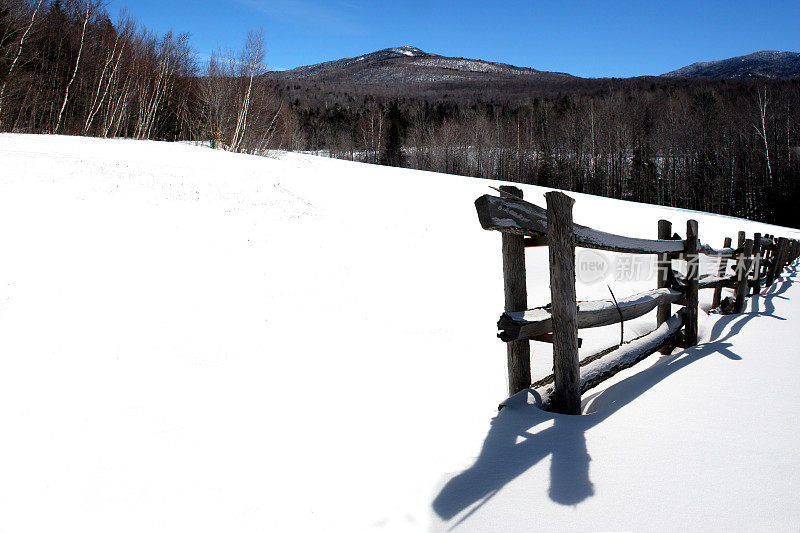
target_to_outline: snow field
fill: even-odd
[[[495,417],[497,403],[505,397],[505,346],[494,336],[503,301],[499,234],[481,231],[472,202],[495,182],[290,154],[262,158],[169,143],[0,134],[0,402],[0,529],[12,531],[174,531],[443,530],[517,530],[539,525],[556,529],[668,529],[676,525],[797,527],[797,466],[791,455],[799,431],[787,412],[797,400],[792,321],[799,297],[787,277],[774,289],[786,291],[752,304],[774,316],[701,317],[701,345],[683,355],[649,359],[584,397],[587,416],[565,419],[518,405]],[[698,218],[701,240],[716,246],[740,229],[794,236],[796,232],[740,220],[572,194],[577,222],[607,231],[652,238],[658,218],[668,218],[681,234],[687,218]],[[546,249],[531,249],[528,253],[529,306],[549,303]],[[607,298],[609,282],[618,298],[654,287],[654,279],[621,283],[610,279],[577,287],[579,299]],[[582,331],[584,356],[616,341],[619,327]],[[533,343],[534,375],[550,372],[549,345]],[[627,339],[653,328],[653,315],[625,325]],[[527,199],[544,206],[543,188],[523,186]],[[471,482],[465,491],[447,483],[464,472]]]

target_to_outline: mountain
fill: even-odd
[[[269,73],[276,80],[301,80],[374,85],[381,84],[447,82],[489,82],[517,80],[536,81],[561,81],[578,79],[568,74],[549,72],[480,60],[449,57],[428,53],[410,45],[380,50],[364,55]]]
[[[472,85],[476,83],[511,84],[516,87],[542,83],[563,85],[585,79],[564,73],[544,71],[482,60],[443,56],[426,52],[413,46],[401,46],[381,50],[363,55],[299,67],[290,70],[270,72],[270,77],[280,81],[304,81],[362,85],[466,83]],[[776,51],[760,51],[748,55],[707,62],[698,62],[661,75],[661,77],[712,78],[789,78],[800,77],[800,53]]]
[[[776,51],[760,51],[748,55],[707,62],[698,62],[682,68],[660,75],[664,77],[724,78],[789,78],[800,77],[800,53]]]
[[[614,90],[638,91],[669,83],[692,83],[707,79],[782,79],[800,77],[800,54],[791,52],[774,52],[764,51],[736,58],[695,64],[662,75],[625,78],[584,78],[564,73],[545,71],[476,59],[449,57],[427,52],[412,46],[399,46],[357,56],[268,73],[282,97],[298,106],[350,105],[358,98],[407,98],[434,101],[449,100],[471,105],[477,102],[525,102],[538,97],[559,98],[566,94],[601,95]]]

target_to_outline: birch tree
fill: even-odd
[[[31,15],[27,25],[21,36],[16,48],[18,49],[4,77],[3,83],[0,86],[0,129],[3,125],[3,101],[7,85],[11,80],[15,69],[21,57],[25,41],[34,24],[35,19],[43,0],[38,0]]]
[[[756,90],[758,99],[758,106],[760,122],[760,126],[755,126],[759,137],[763,140],[766,163],[767,176],[770,184],[773,182],[772,175],[772,171],[770,163],[769,147],[766,128],[766,112],[768,101],[767,88],[765,84],[764,89],[763,96],[759,89]]]
[[[115,38],[113,46],[107,54],[92,97],[84,124],[83,129],[84,135],[88,133],[97,114],[105,103],[110,91],[116,80],[123,55],[129,39],[129,33],[132,27],[132,23],[129,19],[125,19],[115,34]]]
[[[65,89],[64,98],[59,111],[54,131],[54,133],[57,133],[61,124],[64,111],[68,101],[70,89],[76,77],[80,63],[86,34],[86,28],[89,20],[92,4],[91,0],[87,0],[84,13],[80,39],[79,46],[74,68]]]
[[[230,151],[240,151],[246,134],[254,80],[256,76],[261,76],[265,70],[264,63],[263,30],[255,31],[250,30],[247,35],[245,46],[240,56],[238,73],[240,78],[247,78],[246,88],[241,98],[237,115],[237,119],[230,145]]]

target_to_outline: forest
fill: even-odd
[[[798,227],[794,207],[800,199],[800,80],[706,80],[663,78],[576,80],[568,85],[514,88],[443,85],[366,86],[353,83],[326,83],[273,77],[267,66],[264,32],[250,31],[239,51],[218,51],[203,61],[192,48],[188,34],[154,35],[124,12],[114,22],[98,0],[0,0],[0,131],[206,142],[219,149],[260,154],[271,149],[309,151],[358,161],[534,184],[622,199],[700,210]]]

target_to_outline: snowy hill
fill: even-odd
[[[410,45],[385,49],[359,56],[299,67],[291,70],[271,72],[269,76],[281,80],[308,80],[350,84],[387,84],[457,82],[474,82],[491,83],[505,81],[524,82],[557,81],[566,82],[577,78],[567,74],[548,72],[481,60],[449,57],[427,53]]]
[[[743,315],[701,315],[699,346],[667,356],[654,356],[584,395],[584,417],[553,415],[519,401],[497,414],[496,405],[505,398],[505,345],[494,336],[503,301],[499,234],[481,230],[472,202],[496,182],[284,153],[269,158],[232,154],[200,146],[138,141],[0,134],[0,363],[0,531],[449,531],[745,529],[796,530],[800,525],[800,466],[795,456],[800,426],[789,412],[800,400],[794,339],[800,317],[800,293],[794,266]],[[735,219],[569,193],[576,198],[575,222],[632,236],[653,237],[659,218],[669,218],[679,232],[688,218],[698,218],[701,240],[717,246],[741,229],[797,237],[796,231]],[[546,248],[528,251],[529,304],[549,302]],[[609,284],[619,296],[655,287],[654,279],[623,281],[612,278],[578,284],[579,299],[607,297]],[[582,331],[582,356],[614,342],[618,325]],[[534,376],[550,373],[549,344],[533,343]],[[654,316],[626,323],[627,339],[653,328]],[[543,188],[522,186],[527,199],[543,206]],[[707,312],[711,295],[704,291],[700,307]]]
[[[800,53],[777,51],[760,51],[748,55],[713,61],[695,63],[662,75],[666,77],[695,77],[718,78],[791,78],[800,77]]]
[[[514,86],[542,87],[542,83],[552,84],[589,86],[592,81],[563,73],[545,71],[476,59],[449,57],[429,53],[412,46],[399,46],[352,57],[268,73],[273,78],[279,80],[305,80],[350,85],[409,84],[453,82],[470,83],[510,83]],[[747,55],[712,61],[694,63],[661,75],[663,77],[746,78],[792,78],[800,76],[800,53],[779,51],[759,51]]]
[[[389,48],[355,57],[330,61],[317,64],[298,67],[290,70],[282,71],[277,71],[275,75],[288,78],[307,78],[321,75],[361,63],[368,64],[403,57],[424,57],[430,55],[417,48],[409,46]]]

